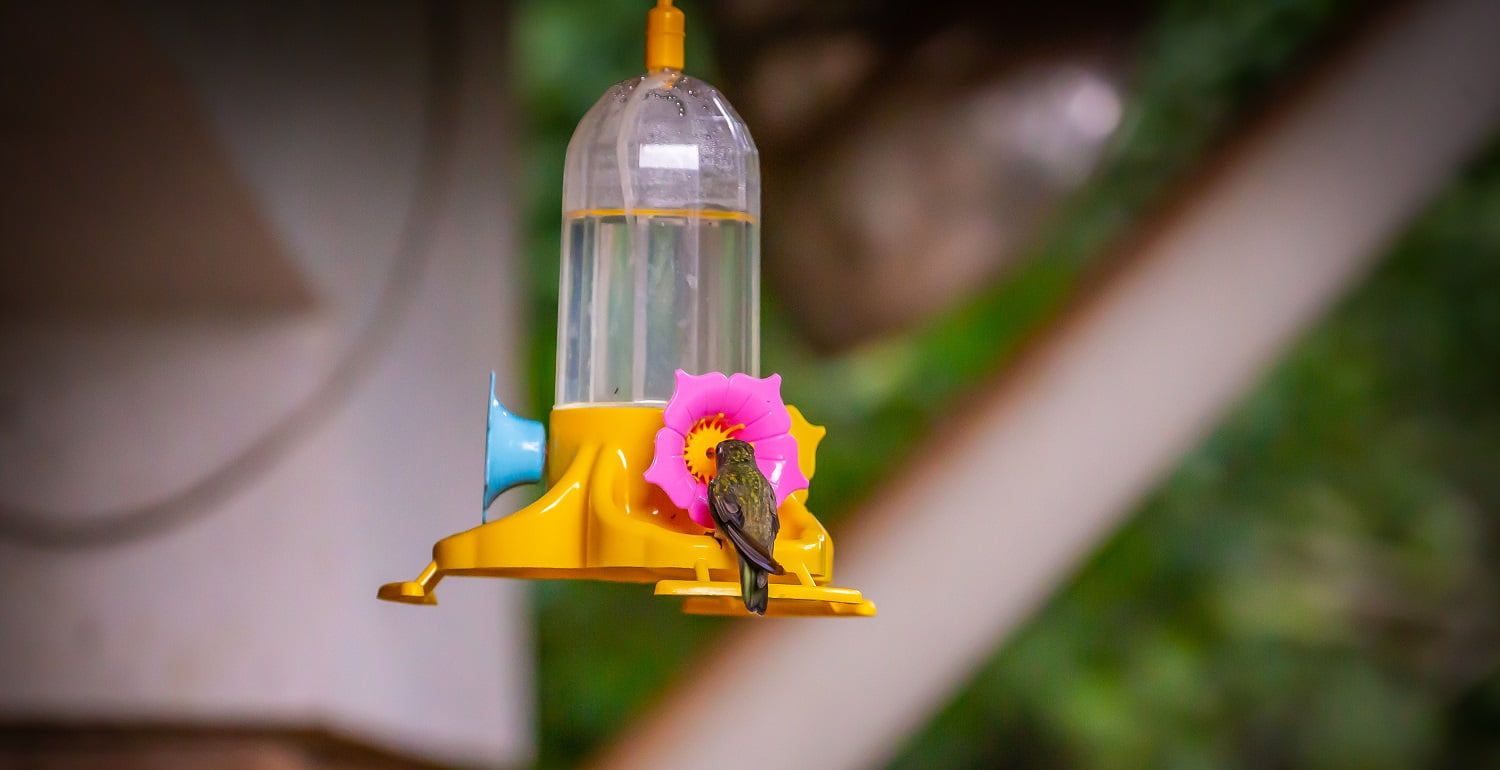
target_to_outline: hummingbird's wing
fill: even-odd
[[[742,482],[716,477],[715,482],[710,484],[709,504],[710,513],[718,528],[731,542],[742,557],[761,569],[773,574],[783,574],[784,570],[771,553],[775,537],[774,530],[769,538],[757,538],[747,530],[746,513],[741,506],[741,501],[758,501],[762,505],[770,507],[769,514],[774,527],[780,524],[775,521],[774,494],[767,482],[765,490],[756,490],[761,493],[747,495]],[[758,519],[765,515],[765,511],[751,512],[752,517]]]

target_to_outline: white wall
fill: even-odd
[[[373,598],[380,583],[415,577],[437,539],[479,523],[486,374],[499,368],[503,400],[518,403],[519,292],[505,154],[512,121],[505,113],[505,28],[499,11],[467,6],[453,30],[461,71],[454,151],[433,238],[404,312],[381,301],[424,162],[430,19],[422,4],[349,3],[205,4],[149,2],[134,6],[144,37],[171,61],[283,253],[292,260],[316,301],[311,311],[35,321],[0,327],[0,515],[21,508],[78,523],[170,496],[230,461],[285,415],[316,395],[373,317],[399,320],[334,407],[298,422],[300,435],[226,498],[182,524],[129,542],[84,548],[0,545],[0,721],[20,720],[320,725],[394,749],[465,764],[518,764],[531,755],[530,650],[520,583],[453,580],[436,609],[391,605]]]

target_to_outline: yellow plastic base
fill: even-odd
[[[659,583],[657,594],[690,596],[684,611],[720,614],[715,608],[727,601],[738,605],[738,566],[732,549],[725,549],[642,476],[652,459],[655,432],[662,426],[662,409],[649,407],[578,407],[553,410],[548,451],[549,489],[538,501],[512,514],[439,541],[433,548],[433,560],[415,580],[388,584],[377,592],[380,599],[415,604],[436,605],[435,586],[448,575],[542,579],[590,579],[632,582],[668,582],[666,590]],[[874,606],[849,589],[820,588],[832,579],[833,545],[825,529],[805,507],[806,490],[790,495],[779,510],[782,524],[774,555],[795,582],[773,584],[768,614],[820,615],[874,614]],[[812,478],[814,453],[824,429],[811,425],[792,407],[793,434],[804,449],[798,463],[806,476]],[[730,584],[733,594],[719,593],[719,583]]]
[[[776,601],[774,592],[768,605],[765,617],[870,617],[876,614],[876,606],[867,600],[857,604],[808,601]],[[754,616],[745,609],[743,603],[736,594],[736,598],[691,598],[683,603],[683,612],[687,614],[725,616]]]
[[[768,592],[769,599],[766,615],[773,616],[873,616],[876,612],[875,604],[863,598],[858,590],[817,585],[811,575],[799,567],[786,575],[772,577]],[[747,616],[752,614],[744,608],[739,582],[712,581],[706,571],[700,567],[694,580],[664,580],[656,583],[655,595],[685,597],[684,612],[690,614]]]

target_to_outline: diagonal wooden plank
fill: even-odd
[[[1400,7],[1365,35],[1216,166],[1161,226],[1137,243],[1120,271],[1031,353],[996,391],[968,406],[958,426],[938,437],[929,453],[878,498],[841,546],[838,581],[864,590],[881,608],[869,621],[766,621],[747,624],[681,687],[598,761],[601,767],[864,767],[884,760],[1047,594],[1302,329],[1364,274],[1383,245],[1494,130],[1500,118],[1500,50],[1488,38],[1500,25],[1500,5],[1484,0],[1444,0]]]

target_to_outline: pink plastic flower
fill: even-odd
[[[712,451],[720,441],[733,437],[754,445],[757,465],[775,490],[778,508],[789,494],[808,487],[808,480],[799,468],[797,440],[789,433],[792,420],[780,394],[781,377],[775,374],[763,379],[740,373],[727,377],[718,371],[695,376],[677,369],[675,390],[663,413],[664,427],[656,434],[654,459],[643,478],[661,488],[676,505],[686,509],[694,522],[711,529],[714,525],[708,509],[707,484],[717,470]]]

